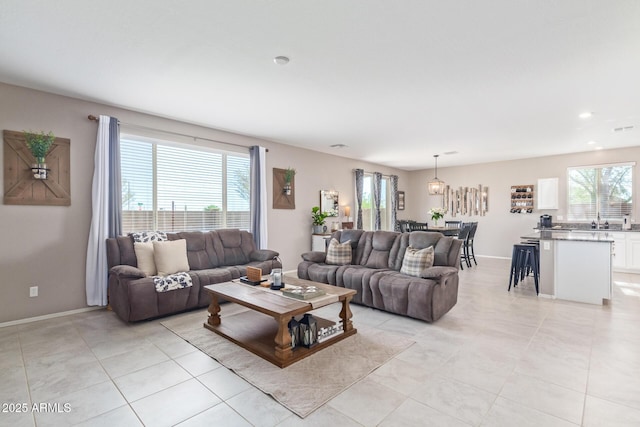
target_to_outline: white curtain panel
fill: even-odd
[[[92,218],[87,250],[86,271],[86,284],[87,306],[106,306],[108,302],[107,290],[108,282],[108,274],[106,248],[106,240],[109,236],[108,224],[109,218],[109,153],[110,123],[111,117],[101,115],[99,119],[96,147],[94,159],[94,171],[92,189]]]

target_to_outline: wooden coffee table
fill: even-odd
[[[292,317],[312,311],[313,307],[310,303],[285,297],[277,293],[267,291],[236,282],[229,282],[205,286],[204,290],[212,295],[212,301],[208,309],[209,315],[204,327],[226,338],[270,362],[283,368],[356,333],[351,320],[352,314],[348,304],[357,291],[285,276],[285,283],[295,285],[313,285],[329,294],[336,295],[341,305],[340,318],[342,322],[342,331],[332,336],[310,348],[301,347],[291,348],[291,339],[288,328],[288,323]],[[227,317],[221,316],[220,299],[231,301],[250,309]],[[318,329],[335,323],[314,315],[318,323]]]

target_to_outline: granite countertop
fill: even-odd
[[[632,229],[626,230],[622,228],[622,224],[618,223],[610,224],[608,229],[604,229],[603,223],[601,223],[600,229],[591,229],[591,223],[555,223],[551,229],[547,228],[540,229],[538,228],[534,228],[535,230],[568,231],[577,231],[600,232],[640,232],[640,224],[632,224]]]
[[[559,231],[541,230],[541,231],[520,237],[523,239],[536,240],[567,240],[574,241],[597,242],[613,242],[614,240],[609,232],[614,230],[594,230],[593,232],[589,232],[586,230],[578,232],[566,231]]]

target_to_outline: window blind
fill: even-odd
[[[175,231],[206,230],[225,228],[249,229],[249,156],[212,151],[201,147],[191,147],[154,143],[132,139],[121,139],[123,197],[123,232],[149,230]]]
[[[602,221],[614,219],[619,220],[623,215],[632,213],[633,207],[632,199],[633,189],[633,164],[621,164],[619,165],[606,165],[583,167],[569,168],[567,172],[568,180],[568,220],[580,220],[593,221],[599,215]]]

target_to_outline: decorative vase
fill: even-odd
[[[434,220],[434,226],[437,227],[438,225],[438,219],[434,219],[433,222]]]
[[[324,234],[325,230],[326,232],[326,227],[323,225],[313,225],[313,234]]]
[[[47,165],[44,158],[37,158],[37,163],[31,165],[31,170],[35,179],[39,179],[43,180],[47,179],[47,171],[48,173]]]
[[[283,188],[283,193],[286,195],[291,195],[292,192],[291,185],[290,183],[285,183],[284,187]]]

